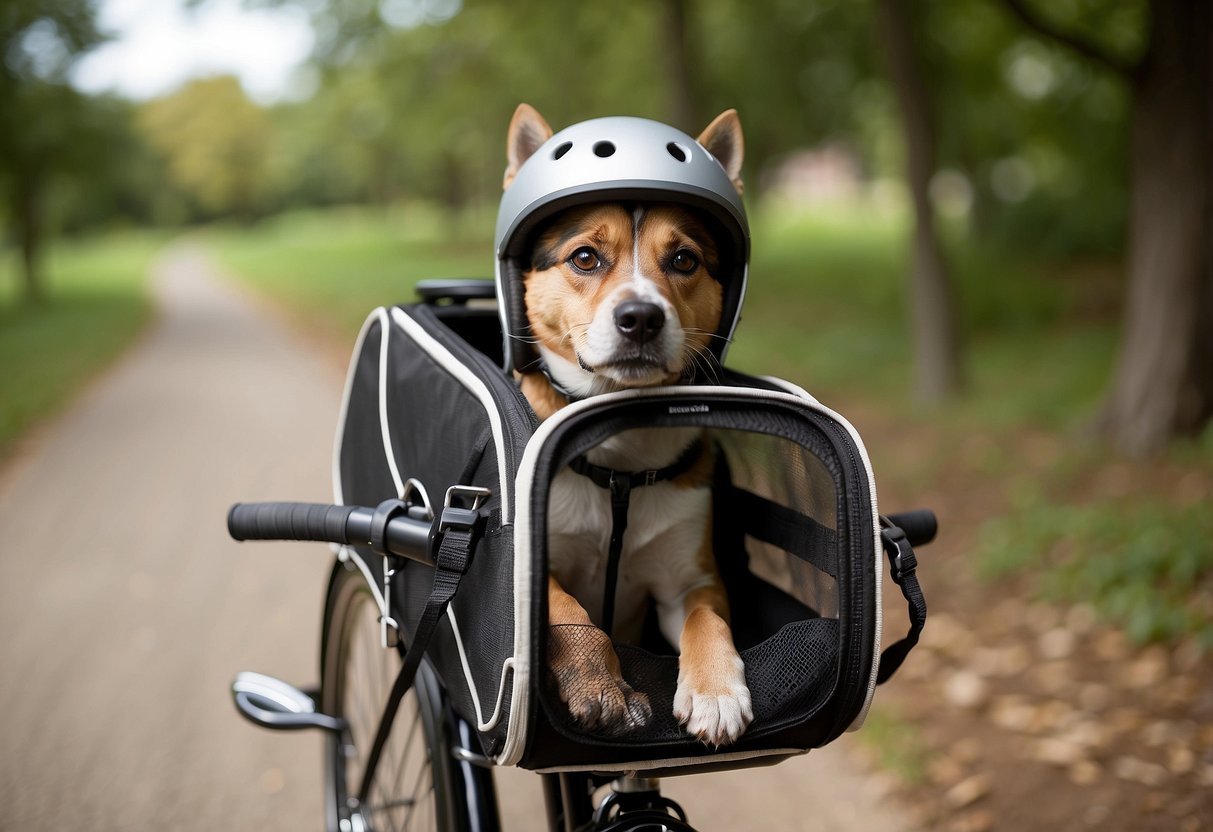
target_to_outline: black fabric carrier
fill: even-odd
[[[436,512],[453,484],[490,489],[482,529],[453,596],[424,647],[460,715],[475,727],[484,753],[496,762],[547,771],[572,769],[669,773],[769,763],[823,745],[864,721],[879,674],[886,679],[916,640],[920,620],[880,669],[880,602],[883,549],[895,560],[913,615],[925,614],[913,575],[912,553],[880,528],[871,469],[859,437],[846,422],[793,385],[724,371],[718,384],[629,391],[577,401],[540,425],[512,378],[500,369],[501,328],[495,310],[458,303],[444,306],[422,304],[375,310],[362,330],[351,364],[334,462],[336,502],[367,505],[423,490]],[[732,628],[752,697],[754,720],[737,742],[720,750],[706,747],[679,726],[672,713],[678,661],[676,651],[660,636],[653,613],[642,637],[615,645],[627,683],[649,697],[653,717],[641,729],[611,734],[586,732],[573,722],[546,674],[548,498],[555,475],[570,468],[598,485],[612,516],[610,573],[619,567],[630,501],[647,487],[685,472],[711,454],[712,550],[729,597]],[[585,454],[622,431],[691,428],[702,435],[664,469],[613,471],[590,463]],[[432,569],[409,561],[389,578],[392,613],[408,646],[435,584]],[[369,550],[348,551],[380,587],[384,565]],[[602,588],[604,628],[609,632],[618,577],[610,575]],[[589,645],[605,636],[587,626],[565,641]]]

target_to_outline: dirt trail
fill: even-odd
[[[43,430],[0,475],[0,738],[0,806],[5,807],[0,829],[319,830],[321,823],[319,736],[257,731],[236,717],[227,686],[236,670],[254,669],[304,683],[312,683],[328,555],[316,545],[270,544],[240,546],[227,540],[223,520],[230,501],[265,499],[327,500],[329,456],[342,383],[340,371],[324,352],[224,284],[198,250],[176,246],[156,267],[155,286],[161,314],[152,331],[65,414]],[[894,832],[905,828],[879,788],[882,779],[860,772],[845,739],[832,748],[774,768],[670,780],[665,791],[690,809],[702,830],[858,830]],[[502,771],[501,799],[509,830],[542,829],[539,779],[520,771]]]

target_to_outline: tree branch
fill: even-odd
[[[1112,53],[1096,43],[1075,33],[1064,31],[1044,19],[1023,0],[1002,0],[1003,5],[1026,27],[1041,36],[1068,48],[1090,61],[1123,76],[1130,77],[1135,74],[1138,68],[1138,63]]]

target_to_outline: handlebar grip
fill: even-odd
[[[239,541],[250,540],[293,540],[349,544],[348,521],[357,507],[300,503],[236,503],[228,512],[228,531],[232,538]]]
[[[927,545],[936,537],[938,525],[935,513],[928,509],[918,509],[905,512],[887,515],[887,519],[894,525],[902,529],[911,546]]]

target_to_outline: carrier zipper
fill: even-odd
[[[842,733],[853,718],[850,714],[858,697],[863,668],[861,667],[862,643],[871,639],[863,639],[857,651],[855,643],[849,643],[845,683],[849,686],[846,708],[840,712],[848,717],[844,721],[836,721],[831,731],[831,735]],[[834,437],[836,446],[840,443],[845,449],[845,459],[850,468],[848,473],[855,481],[864,483],[865,491],[869,485],[866,474],[866,468],[862,470],[856,459],[853,438],[832,419],[823,419],[820,412],[810,408],[816,422]],[[852,603],[853,593],[849,591],[846,595],[848,600],[850,624],[849,630],[853,636],[857,628],[862,631],[863,619]],[[851,568],[847,576],[848,585],[855,577],[855,563],[863,559],[857,559],[853,534],[848,542]],[[849,516],[853,510],[852,501],[848,499],[846,509]],[[878,662],[878,657],[874,649],[872,662]],[[858,528],[857,524],[851,523],[852,528]],[[863,686],[865,698],[867,686]],[[862,586],[862,572],[859,577]],[[873,499],[870,493],[867,499]]]

